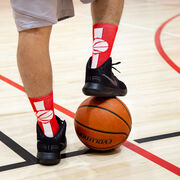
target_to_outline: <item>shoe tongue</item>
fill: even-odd
[[[100,66],[101,70],[103,70],[107,75],[111,75],[112,69],[112,60],[110,57],[104,64]]]
[[[106,61],[105,62],[102,66],[108,66],[111,70],[112,66],[112,58],[111,57]]]
[[[104,61],[106,62],[99,67],[99,68],[109,70],[113,69],[112,68],[112,58],[111,57],[106,61]],[[90,69],[91,65],[92,57],[90,57],[88,61],[87,65]]]

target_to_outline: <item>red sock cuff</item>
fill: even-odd
[[[118,26],[114,25],[115,24],[105,23],[96,23],[98,24],[94,24],[93,27],[97,28],[101,27],[105,27],[103,28],[108,27],[113,27],[118,29]]]
[[[50,109],[54,109],[53,100],[53,92],[50,93],[44,96],[36,98],[32,98],[28,97],[30,101],[34,111],[35,109],[36,111],[36,108],[34,104],[36,102],[42,101],[46,101],[46,103],[44,103],[45,109],[48,109],[46,110]]]
[[[112,24],[100,23],[98,24],[94,24],[93,27],[93,46],[92,61],[91,68],[96,68],[102,65],[107,60],[108,60],[111,54],[112,49],[117,32],[118,28],[118,26]]]
[[[30,102],[35,113],[37,118],[38,123],[40,127],[46,136],[51,137],[52,137],[56,134],[59,129],[59,125],[56,119],[54,112],[53,94],[53,92],[51,92],[51,93],[41,97],[37,98],[29,98]]]

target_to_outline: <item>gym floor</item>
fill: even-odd
[[[79,140],[75,133],[73,118],[77,108],[82,101],[87,97],[82,94],[82,87],[84,83],[85,69],[86,62],[91,54],[92,48],[92,40],[90,8],[89,5],[84,5],[77,0],[74,1],[76,16],[70,19],[61,22],[54,26],[51,41],[51,55],[54,79],[54,94],[56,114],[67,121],[68,126],[67,130],[68,146],[63,152],[61,163],[55,166],[44,166],[37,164],[36,158],[36,131],[35,133],[36,120],[34,114],[27,98],[24,92],[16,63],[16,52],[18,35],[13,19],[9,1],[1,1],[0,4],[0,80],[0,149],[0,180],[34,180],[38,179],[45,180],[49,179],[68,180],[102,180],[112,179],[116,180],[153,179],[174,180],[179,179],[180,173],[180,70],[180,4],[179,0],[167,1],[169,0],[126,0],[121,22],[112,53],[113,62],[121,61],[121,64],[117,67],[122,73],[115,73],[117,77],[127,83],[128,91],[127,97],[119,97],[129,108],[132,116],[133,124],[131,133],[127,141],[119,148],[113,152],[100,153],[89,151]]]

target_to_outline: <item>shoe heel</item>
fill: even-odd
[[[97,83],[88,82],[86,83],[85,84],[82,90],[85,95],[89,96],[104,97],[113,97],[114,95],[112,94],[113,90],[112,88],[109,88]]]
[[[59,163],[60,161],[60,154],[57,155],[57,153],[53,153],[43,152],[38,152],[37,156],[38,160],[39,163],[45,165],[55,165]]]

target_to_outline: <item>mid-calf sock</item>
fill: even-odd
[[[38,124],[42,130],[44,134],[48,137],[52,137],[56,134],[60,127],[56,119],[54,111],[53,100],[53,92],[45,96],[37,98],[29,98],[31,104],[37,118]]]
[[[94,69],[100,66],[106,62],[109,58],[111,54],[111,53],[115,38],[117,33],[118,27],[112,24],[95,24],[93,27],[93,46],[92,59],[91,68]]]

